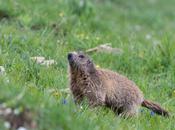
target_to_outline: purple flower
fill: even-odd
[[[62,104],[66,105],[67,104],[67,100],[66,99],[62,99]]]
[[[152,110],[150,113],[151,116],[154,116],[155,114]]]

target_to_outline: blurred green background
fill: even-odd
[[[175,129],[174,121],[175,95],[175,10],[175,1],[173,0],[85,0],[0,0],[0,66],[5,67],[5,74],[0,74],[0,104],[5,104],[5,106],[12,108],[28,108],[33,114],[32,119],[37,123],[35,130],[107,130],[154,130],[158,129],[171,130]],[[142,108],[138,117],[134,117],[130,119],[125,119],[117,117],[109,110],[102,108],[91,109],[86,106],[86,102],[82,107],[75,106],[70,95],[66,93],[68,87],[67,58],[67,53],[71,51],[83,51],[106,43],[111,43],[112,47],[116,47],[123,50],[123,54],[119,55],[100,53],[94,53],[90,54],[95,64],[101,67],[113,70],[127,76],[137,84],[143,92],[146,98],[158,102],[171,113],[171,118],[163,118],[159,116],[153,115],[147,110]],[[47,59],[53,59],[58,63],[47,67],[36,63],[30,59],[34,56],[43,56]],[[4,118],[0,119],[0,129],[6,129],[4,125]]]

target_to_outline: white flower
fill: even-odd
[[[17,107],[15,110],[14,108],[14,113],[15,115],[19,115],[20,113],[20,111]]]
[[[4,75],[5,73],[5,68],[2,66],[0,66],[0,75]]]
[[[135,25],[135,29],[136,31],[140,31],[141,30],[141,26],[139,25]]]
[[[4,121],[4,126],[5,128],[10,129],[11,125],[10,123],[6,121],[5,123]]]
[[[8,115],[12,113],[12,109],[10,108],[6,108],[4,112],[5,115]]]
[[[16,130],[26,130],[28,129],[24,127],[20,127]]]
[[[154,40],[153,43],[154,46],[158,46],[156,45],[160,44],[160,41],[156,40]]]
[[[152,34],[148,34],[144,37],[148,40],[150,40],[152,36],[150,35]]]

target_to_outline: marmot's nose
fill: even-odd
[[[68,53],[68,60],[71,60],[73,56],[73,54],[72,53]]]

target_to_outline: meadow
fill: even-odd
[[[175,12],[175,0],[148,0],[144,1],[138,0],[0,0],[0,66],[5,67],[5,72],[0,75],[0,106],[16,109],[21,112],[28,108],[32,114],[32,120],[36,122],[36,127],[30,129],[43,130],[132,130],[175,130],[174,120],[175,100]],[[137,84],[143,92],[146,98],[159,103],[170,112],[171,116],[167,119],[156,115],[144,108],[140,108],[139,116],[127,119],[119,117],[109,110],[105,108],[97,108],[93,109],[89,108],[86,103],[81,106],[76,106],[73,101],[71,96],[67,91],[69,87],[67,53],[73,51],[84,51],[105,43],[110,43],[112,47],[123,49],[123,54],[91,53],[90,56],[95,64],[103,68],[110,69],[126,76]],[[35,56],[43,56],[47,59],[53,59],[57,62],[51,66],[40,65],[30,59]],[[0,129],[5,130],[4,119],[0,117]]]

